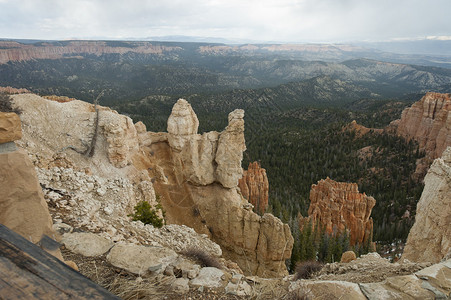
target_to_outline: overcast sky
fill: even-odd
[[[364,40],[377,41],[401,38],[415,38],[438,37],[445,38],[451,36],[451,0],[125,0],[0,0],[0,38],[57,39],[110,39],[143,38],[154,36],[181,35],[264,41],[299,42],[343,42]]]

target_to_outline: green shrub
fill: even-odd
[[[146,201],[140,201],[134,208],[135,213],[128,216],[133,217],[133,221],[140,221],[144,223],[145,224],[150,224],[154,226],[155,227],[160,228],[164,225],[164,220],[158,216],[157,212],[155,209],[151,208],[150,204]],[[161,209],[161,205],[158,204],[156,207]]]

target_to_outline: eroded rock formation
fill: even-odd
[[[447,146],[451,146],[451,94],[445,94],[429,92],[419,101],[415,103],[410,107],[405,109],[402,113],[401,119],[392,122],[389,127],[399,135],[404,137],[408,140],[413,139],[418,141],[420,149],[426,152],[426,156],[432,159],[440,157]]]
[[[254,162],[249,164],[248,169],[243,171],[243,177],[239,181],[239,187],[242,194],[254,207],[254,211],[255,211],[261,214],[265,212],[268,205],[268,198],[269,184],[265,169],[261,168],[260,164],[258,162]]]
[[[325,180],[320,180],[317,184],[313,184],[310,193],[310,204],[307,217],[300,220],[301,225],[311,221],[313,225],[318,224],[325,227],[328,233],[340,233],[349,230],[350,234],[350,245],[362,244],[372,238],[373,226],[373,219],[370,217],[372,208],[375,206],[376,200],[372,197],[358,192],[358,187],[356,183],[351,183],[337,182],[327,177]]]
[[[144,123],[133,124],[130,118],[104,107],[99,107],[98,128],[94,157],[89,157],[72,149],[84,149],[92,136],[95,116],[93,105],[77,100],[63,103],[47,100],[35,95],[24,94],[12,96],[17,107],[23,110],[24,137],[19,145],[27,149],[38,171],[39,178],[49,201],[69,210],[71,214],[55,216],[60,221],[84,226],[115,242],[127,241],[147,245],[161,245],[160,241],[154,242],[148,226],[141,228],[127,217],[139,200],[147,201],[156,207],[157,194],[166,213],[167,224],[186,225],[203,234],[201,239],[187,238],[218,255],[218,250],[203,240],[209,237],[221,246],[223,257],[230,259],[235,259],[246,273],[271,277],[288,274],[284,262],[290,257],[293,241],[289,227],[273,216],[266,213],[262,218],[253,212],[250,205],[238,192],[238,179],[242,176],[241,159],[245,149],[243,111],[236,110],[229,114],[229,124],[223,132],[197,133],[198,120],[189,103],[184,100],[178,100],[168,121],[168,133],[147,132]],[[58,230],[70,230],[70,226],[59,223]]]
[[[451,249],[451,151],[451,147],[448,147],[441,158],[435,159],[428,172],[424,180],[425,186],[422,194],[417,206],[415,222],[409,233],[409,234],[402,258],[417,262],[430,262],[434,263],[438,262],[448,254]]]
[[[244,110],[235,110],[229,114],[229,124],[223,132],[219,133],[214,131],[205,133],[201,135],[197,133],[199,123],[196,115],[188,102],[180,98],[174,106],[171,114],[168,120],[168,140],[169,144],[174,151],[174,162],[177,167],[181,169],[186,180],[195,184],[207,185],[217,181],[227,188],[233,188],[237,186],[239,177],[241,179],[242,171],[241,166],[242,154],[245,149],[244,132]]]

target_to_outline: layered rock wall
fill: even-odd
[[[434,263],[438,262],[448,254],[448,256],[451,250],[451,151],[451,147],[448,147],[441,158],[435,159],[428,172],[424,180],[425,186],[422,194],[417,206],[415,222],[409,233],[407,241],[402,258],[417,262],[430,262]]]
[[[340,233],[349,230],[350,234],[350,241],[351,245],[362,244],[372,238],[373,226],[373,219],[370,217],[372,208],[375,206],[376,200],[372,197],[365,194],[359,193],[357,184],[338,182],[327,178],[324,180],[320,180],[317,184],[313,184],[310,193],[310,204],[308,212],[308,217],[303,223],[310,221],[314,224],[318,224],[325,227],[328,233]]]
[[[177,47],[172,47],[153,45],[149,42],[130,42],[130,47],[121,47],[109,46],[107,42],[97,41],[71,41],[64,45],[56,45],[49,43],[42,43],[37,46],[32,44],[22,44],[17,42],[7,41],[0,41],[0,65],[12,61],[26,61],[36,59],[57,59],[72,55],[89,54],[99,55],[113,53],[120,54],[124,54],[128,52],[147,54],[159,54],[170,51],[175,51],[181,49]]]
[[[428,158],[433,159],[437,158],[441,156],[446,147],[451,146],[451,94],[444,94],[429,92],[421,100],[415,103],[410,107],[405,109],[402,113],[401,119],[395,121],[390,124],[390,128],[395,129],[397,134],[404,137],[408,140],[413,139],[419,143],[420,150],[425,151]]]
[[[242,194],[254,207],[254,211],[263,214],[266,210],[268,205],[269,191],[269,184],[265,169],[261,168],[260,164],[258,162],[254,162],[249,164],[248,169],[243,171],[243,177],[239,181],[239,187]]]

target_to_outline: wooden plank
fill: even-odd
[[[7,299],[31,299],[45,299],[120,299],[103,288],[93,282],[43,250],[9,229],[0,223],[0,300],[3,296]],[[22,291],[14,292],[15,289]]]

